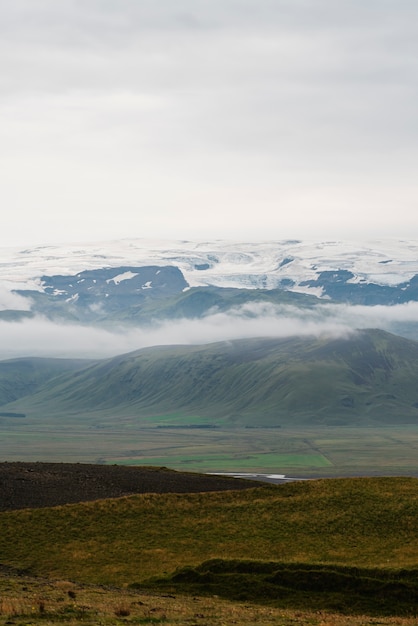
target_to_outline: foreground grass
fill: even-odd
[[[403,568],[418,566],[418,478],[359,478],[307,481],[275,486],[264,486],[244,491],[189,494],[146,494],[116,499],[43,509],[13,511],[0,513],[0,546],[1,562],[39,574],[70,578],[84,582],[119,585],[142,581],[150,577],[170,573],[178,567],[197,564],[213,558],[272,560],[283,562],[316,563],[332,563],[365,567]]]
[[[2,563],[50,578],[63,578],[81,583],[115,585],[122,587],[135,586],[141,591],[179,595],[188,593],[200,596],[205,593],[274,606],[282,611],[297,607],[306,613],[311,609],[360,614],[417,616],[418,608],[418,478],[358,478],[308,481],[275,486],[266,485],[245,491],[186,494],[148,494],[52,508],[4,512],[0,514],[0,551]],[[223,564],[215,572],[200,564],[214,558]],[[228,570],[228,562],[238,560],[237,568]],[[254,565],[244,570],[241,565],[245,559]],[[265,562],[274,563],[267,572]]]
[[[344,616],[334,612],[290,610],[253,604],[227,601],[217,597],[203,597],[137,592],[130,590],[79,584],[63,580],[57,581],[40,580],[26,575],[14,576],[0,574],[0,626],[58,626],[64,624],[72,626],[79,624],[87,626],[107,626],[123,624],[133,624],[175,626],[274,626],[368,626],[413,626],[417,619],[404,617],[384,617],[374,618],[366,615]]]

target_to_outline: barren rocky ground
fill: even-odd
[[[177,472],[164,468],[136,467],[131,466],[76,464],[57,463],[3,462],[0,466],[0,511],[25,508],[40,508],[79,502],[118,497],[141,493],[185,493],[245,489],[257,486],[253,482],[225,477]]]

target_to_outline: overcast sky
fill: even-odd
[[[418,237],[417,197],[418,131],[418,2],[411,0],[0,0],[0,204],[3,218],[0,245],[22,245],[129,237],[265,239],[318,238]]]

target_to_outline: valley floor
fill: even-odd
[[[0,459],[11,462],[26,461],[107,464],[165,467],[187,472],[250,472],[276,474],[307,478],[353,476],[418,476],[418,426],[412,424],[393,427],[365,428],[320,426],[305,428],[248,429],[128,428],[121,424],[116,428],[84,428],[76,424],[60,427],[52,423],[38,427],[15,423],[13,427],[0,428]]]

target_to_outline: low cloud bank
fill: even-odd
[[[29,299],[14,293],[4,285],[0,284],[0,311],[5,310],[20,310],[29,311],[31,307],[31,300]]]
[[[157,327],[121,327],[110,330],[97,327],[55,323],[40,317],[16,322],[0,322],[0,359],[28,356],[87,358],[104,358],[155,345],[184,344],[201,344],[232,339],[260,336],[270,336],[283,337],[295,335],[306,336],[348,336],[357,328],[380,328],[393,332],[400,332],[399,326],[412,328],[415,323],[418,337],[418,302],[393,306],[371,306],[320,305],[312,309],[302,309],[291,306],[279,306],[253,303],[231,310],[226,313],[215,312],[200,320],[179,320],[161,322]]]

